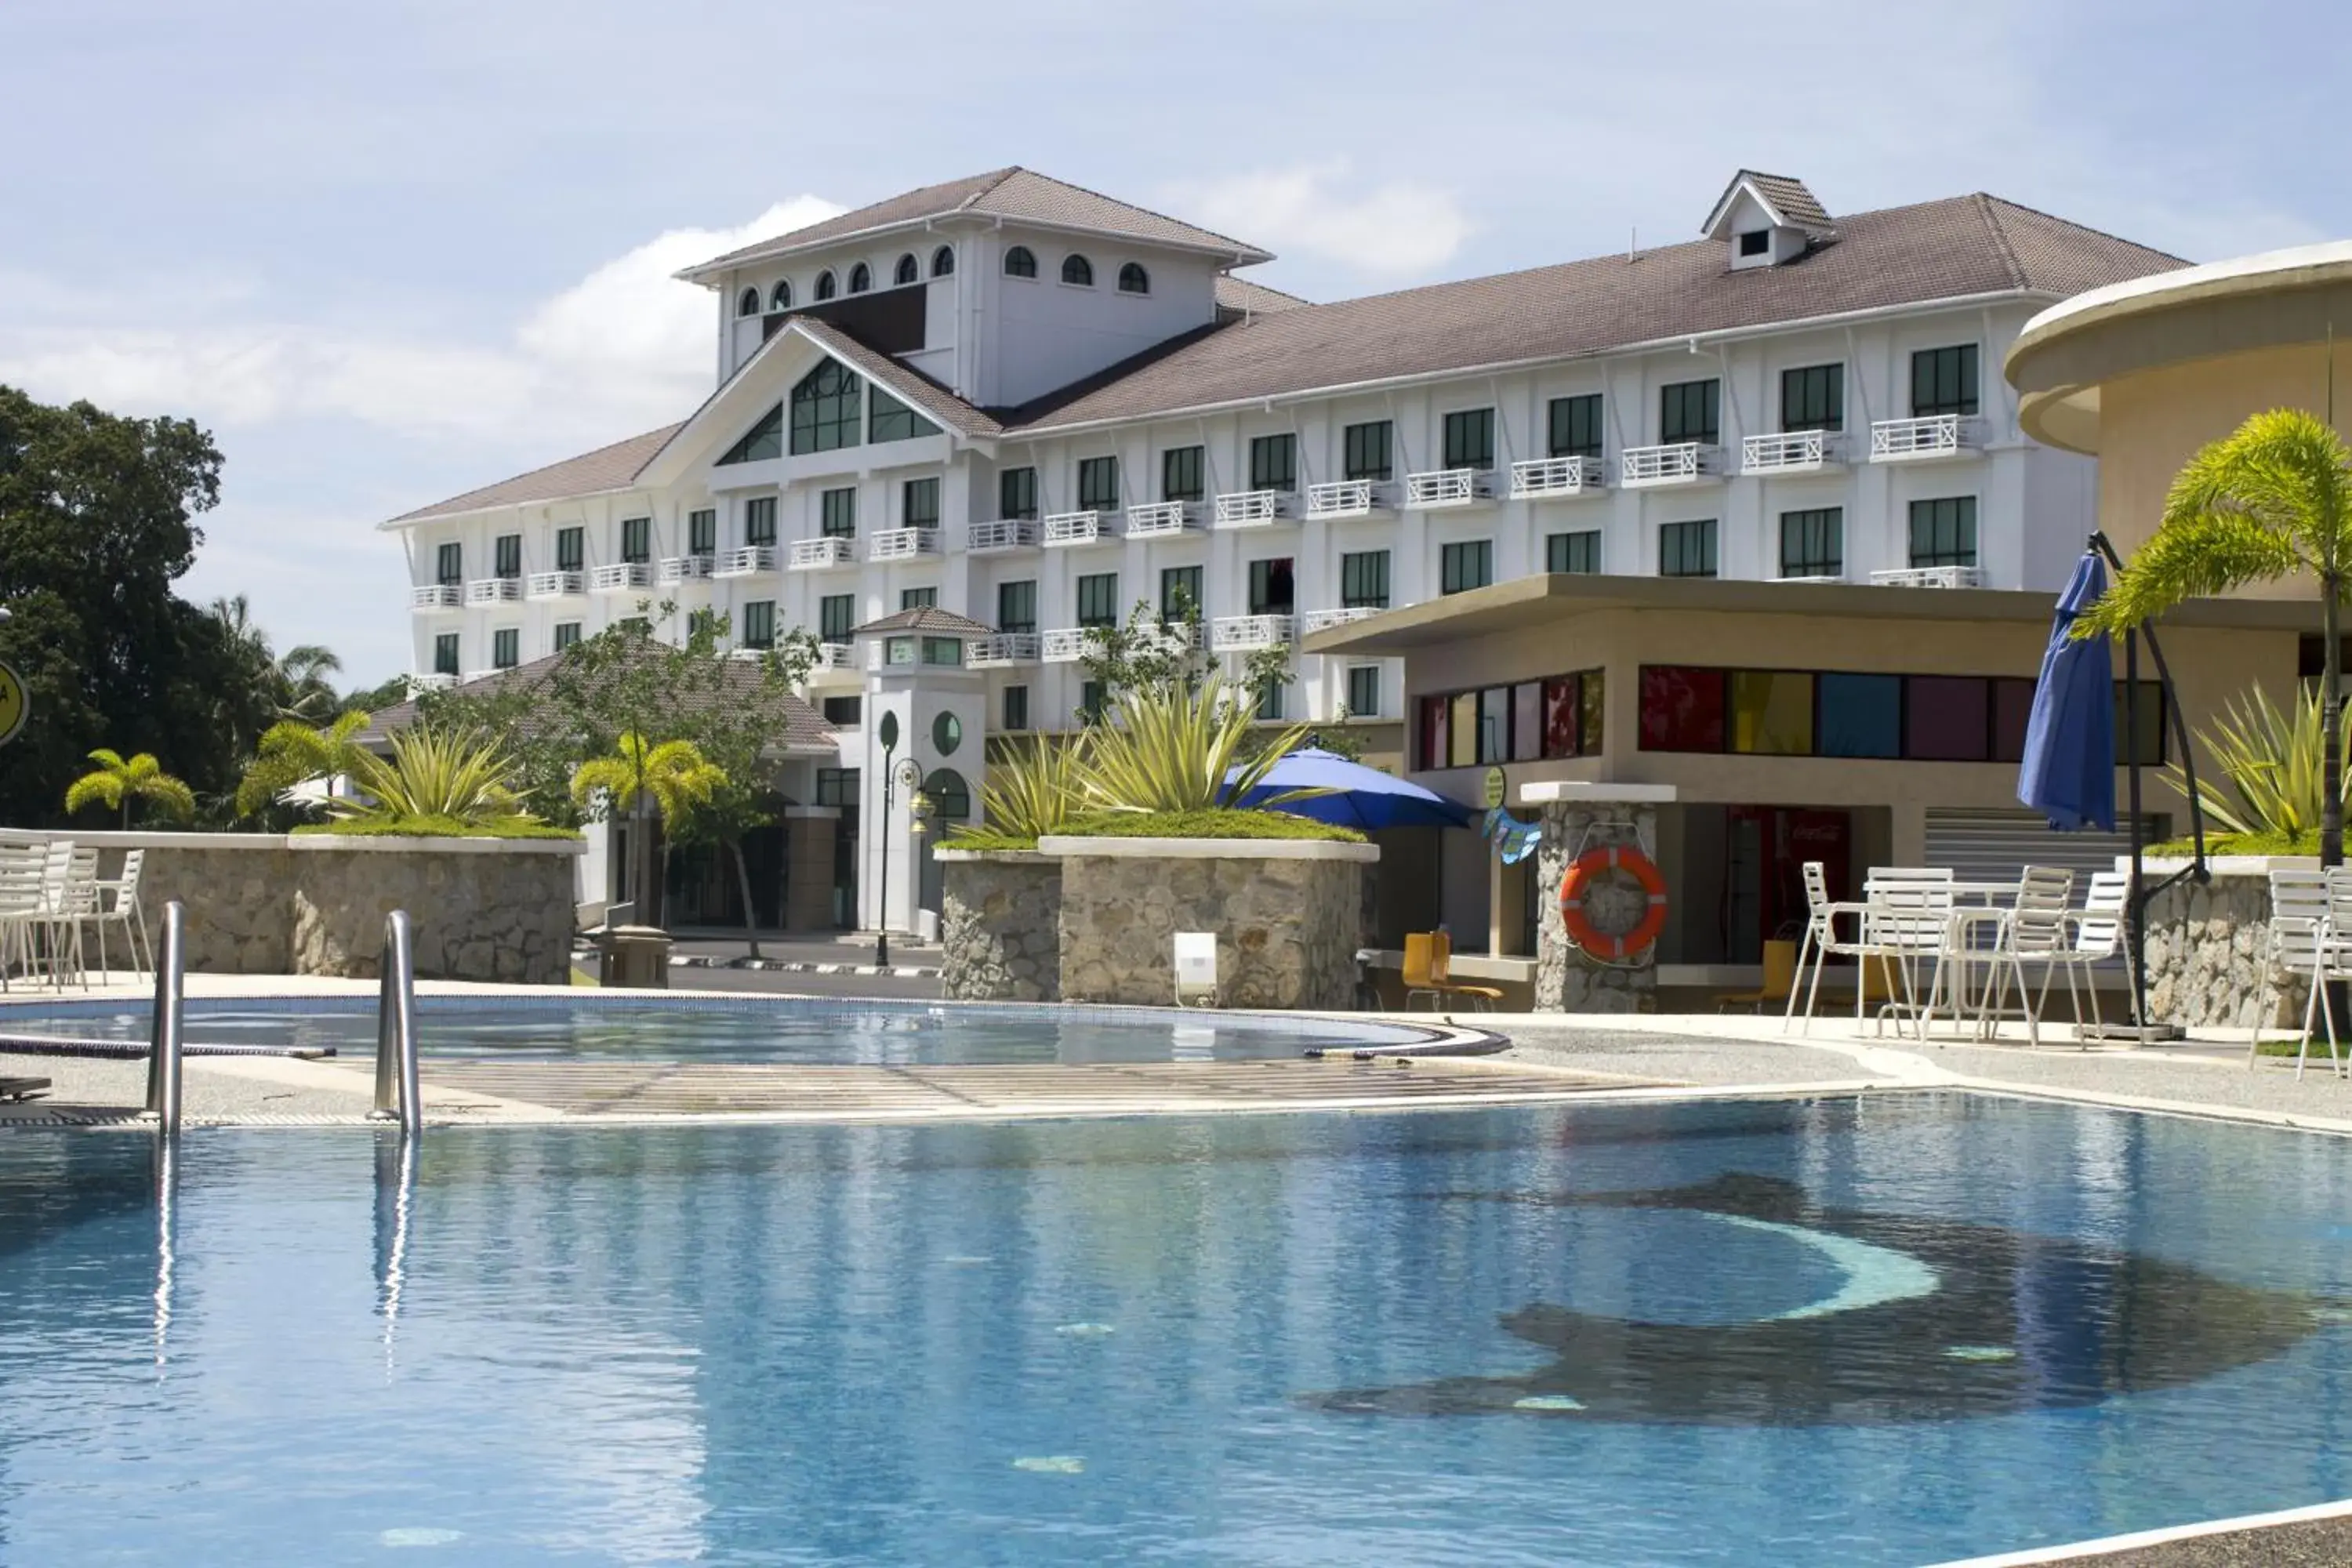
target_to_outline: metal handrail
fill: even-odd
[[[163,942],[157,963],[145,1109],[156,1114],[161,1132],[176,1135],[181,1122],[184,1007],[184,906],[179,900],[167,901],[163,911]]]
[[[421,1131],[422,1114],[415,1023],[413,946],[410,921],[406,911],[394,910],[387,916],[380,973],[379,1023],[373,1116],[379,1119],[398,1119],[404,1137],[413,1137]]]

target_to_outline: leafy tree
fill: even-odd
[[[374,687],[355,689],[344,694],[338,706],[341,711],[361,710],[373,715],[404,704],[409,700],[408,677],[396,675]]]
[[[2341,611],[2352,569],[2352,453],[2330,425],[2304,410],[2282,408],[2254,415],[2233,433],[2200,449],[2182,468],[2169,489],[2160,522],[2088,615],[2077,623],[2077,635],[2119,635],[2189,600],[2303,574],[2314,580],[2319,597],[2324,663],[2320,717],[2320,858],[2325,866],[2341,864],[2343,845]]]
[[[68,816],[96,804],[121,812],[122,828],[129,829],[133,801],[145,801],[173,820],[185,821],[194,815],[196,800],[186,783],[163,771],[154,754],[139,752],[126,760],[112,750],[102,748],[89,752],[89,760],[100,765],[74,781],[65,792],[64,804]]]
[[[706,760],[693,742],[677,739],[656,742],[636,732],[623,733],[613,754],[588,760],[574,772],[570,787],[574,800],[598,819],[612,809],[631,812],[642,821],[649,815],[659,816],[667,837],[674,839],[690,811],[709,802],[715,792],[728,782],[726,774]],[[640,889],[649,889],[656,885],[651,874],[650,835],[640,834]],[[640,893],[641,919],[651,919],[652,900]]]
[[[369,713],[352,709],[325,727],[314,727],[296,720],[281,720],[262,735],[256,756],[247,769],[236,793],[236,809],[241,816],[259,816],[277,804],[287,791],[308,781],[358,774],[370,753],[352,738],[372,721]]]

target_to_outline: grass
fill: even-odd
[[[2294,1058],[2303,1047],[2299,1038],[2263,1040],[2257,1048],[2256,1054],[2263,1057]],[[2333,1066],[2324,1028],[2315,1024],[2308,1059],[2315,1065],[2325,1062]],[[2352,1042],[2339,1041],[2339,1047],[2347,1058],[2352,1058]]]
[[[2319,837],[2315,830],[2296,836],[2273,831],[2246,834],[2209,834],[2206,838],[2206,853],[2210,856],[2317,856]],[[2193,840],[2183,837],[2147,847],[2148,854],[2186,858],[2193,853]]]
[[[1065,836],[1084,837],[1159,837],[1194,839],[1299,840],[1362,843],[1365,837],[1358,831],[1280,812],[1215,808],[1179,813],[1098,813],[1076,818],[1057,831]],[[983,828],[961,833],[942,844],[942,848],[979,850],[1034,850],[1036,838],[996,833]]]
[[[296,827],[296,833],[349,837],[484,837],[508,839],[579,839],[579,832],[529,818],[470,825],[445,816],[349,818]]]

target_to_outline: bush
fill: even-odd
[[[1075,818],[1056,830],[1058,834],[1075,837],[1101,837],[1254,840],[1301,840],[1361,843],[1365,836],[1353,829],[1273,811],[1215,808],[1175,813],[1105,812]],[[941,847],[953,849],[996,850],[1034,850],[1038,838],[982,830],[960,835]]]
[[[512,817],[471,824],[446,816],[348,817],[294,828],[295,833],[364,837],[466,837],[509,839],[579,839],[582,836],[577,831],[526,818]]]
[[[2206,850],[2207,856],[2296,856],[2315,857],[2318,853],[2318,832],[2315,828],[2294,834],[2273,832],[2237,833],[2207,833]],[[2147,854],[2184,858],[2194,854],[2193,840],[2186,837],[2147,847]]]

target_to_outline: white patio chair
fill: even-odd
[[[43,878],[47,849],[40,844],[0,844],[0,992],[8,988],[11,965],[21,963],[26,979],[32,979],[36,945],[43,907]]]
[[[2066,868],[2028,866],[2022,872],[2015,898],[2010,910],[1964,912],[1954,918],[1959,957],[1964,961],[1983,959],[1991,968],[1979,1014],[1979,1037],[1990,1036],[2005,1004],[2010,984],[2014,980],[2031,1045],[2039,1047],[2039,1015],[2046,1002],[2051,978],[2069,947],[2069,924],[2074,873]],[[1970,931],[1989,920],[1996,925],[1990,951],[1974,949]],[[2037,992],[2028,987],[2025,971],[2028,963],[2042,965],[2042,984]]]
[[[1902,975],[1904,999],[1882,1005],[1881,1017],[1893,1011],[1900,1035],[1902,1016],[1907,1011],[1923,1041],[1932,1018],[1935,1002],[1946,984],[1946,955],[1950,950],[1954,910],[1953,873],[1949,868],[1874,868],[1865,881],[1865,907],[1860,948],[1867,957],[1878,957]],[[1923,997],[1919,971],[1924,964],[1928,971]],[[1857,1024],[1862,1013],[1861,993],[1857,989]]]
[[[2250,1069],[2257,1063],[2263,1018],[2274,1012],[2281,994],[2280,976],[2294,976],[2309,987],[2295,1070],[2299,1078],[2308,1058],[2315,1009],[2326,1023],[2332,1058],[2341,1064],[2336,1028],[2326,984],[2330,900],[2327,874],[2318,870],[2274,869],[2270,874],[2271,903],[2261,966],[2268,1005],[2259,1009],[2251,1033],[2248,1063]]]
[[[83,956],[81,920],[95,900],[96,849],[82,849],[68,840],[52,840],[47,846],[42,871],[42,902],[39,923],[48,949],[51,984],[62,991],[69,974],[89,988]]]
[[[128,850],[116,878],[95,882],[95,910],[89,921],[97,936],[102,976],[111,977],[105,933],[110,925],[121,925],[131,958],[132,976],[154,973],[152,937],[146,928],[140,893],[143,872],[143,848]],[[145,952],[143,971],[142,965],[142,949]]]
[[[1795,1017],[1799,994],[1804,992],[1803,1033],[1810,1034],[1822,973],[1828,955],[1850,956],[1857,952],[1857,942],[1840,938],[1838,920],[1848,919],[1858,937],[1866,905],[1858,901],[1835,901],[1829,896],[1824,862],[1806,861],[1801,868],[1808,910],[1784,1015],[1784,1034]],[[1864,984],[1857,970],[1856,1004],[1859,1021]],[[1812,970],[1810,983],[1805,976],[1809,961]]]

